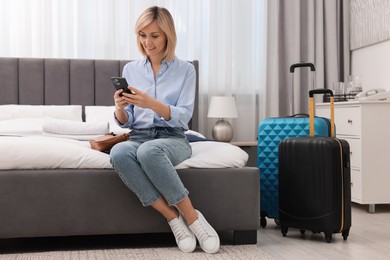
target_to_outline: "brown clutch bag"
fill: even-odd
[[[107,151],[111,149],[114,145],[120,142],[125,141],[129,139],[129,134],[125,133],[126,134],[116,135],[114,133],[110,133],[108,134],[90,139],[89,142],[91,146],[91,148],[100,151]]]

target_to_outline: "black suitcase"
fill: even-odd
[[[332,91],[327,89],[318,89],[309,91],[310,137],[296,137],[284,139],[279,145],[279,219],[283,236],[286,236],[289,227],[299,229],[302,235],[308,230],[315,232],[324,232],[327,243],[331,241],[333,233],[341,233],[345,241],[348,237],[351,224],[351,200],[350,177],[350,154],[348,142],[334,137],[334,99]],[[314,137],[314,94],[330,94],[332,137]]]

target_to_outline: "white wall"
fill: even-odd
[[[353,75],[360,76],[363,86],[363,90],[367,90],[375,88],[384,88],[390,91],[390,40],[389,40],[372,45],[368,46],[352,51],[351,56],[351,74]]]

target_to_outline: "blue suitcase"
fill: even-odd
[[[290,117],[267,118],[260,122],[258,130],[258,167],[260,170],[260,214],[261,217],[260,224],[263,229],[267,224],[266,217],[274,219],[277,224],[279,224],[279,196],[278,173],[278,146],[281,141],[288,137],[302,137],[309,136],[309,119],[308,115],[302,114],[298,114]],[[326,118],[315,117],[315,136],[331,136],[330,120]],[[290,68],[290,72],[293,73],[296,67],[310,67],[311,71],[315,71],[314,65],[311,63],[300,63],[298,64],[293,64]]]

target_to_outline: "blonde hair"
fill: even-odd
[[[147,9],[143,12],[137,20],[135,28],[135,32],[137,35],[137,44],[139,49],[143,55],[148,56],[139,38],[140,37],[139,32],[143,30],[147,26],[153,22],[156,22],[160,28],[165,34],[167,39],[164,57],[167,61],[173,60],[175,57],[175,50],[177,39],[174,22],[172,17],[170,13],[166,8],[154,6]]]

